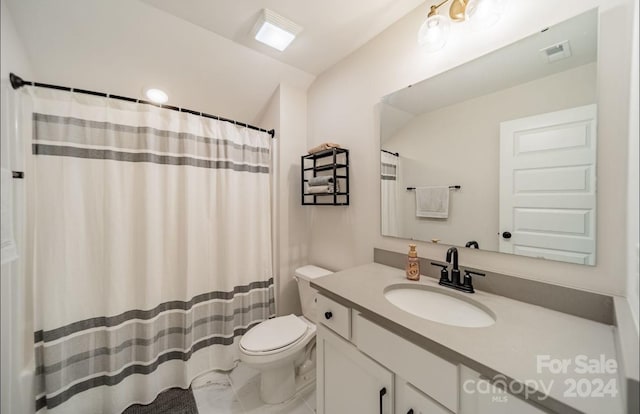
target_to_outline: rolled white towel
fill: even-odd
[[[332,185],[325,185],[323,186],[311,186],[307,187],[306,193],[309,194],[330,194],[334,192],[334,186]]]
[[[331,176],[319,176],[317,177],[313,177],[308,180],[308,185],[311,186],[325,186],[333,183],[335,179]]]

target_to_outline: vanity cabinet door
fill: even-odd
[[[365,318],[360,314],[354,313],[352,328],[352,340],[358,349],[412,384],[422,392],[452,412],[458,412],[459,397],[458,390],[459,385],[458,365],[444,359],[387,330]]]
[[[522,400],[492,385],[478,373],[465,366],[460,365],[461,383],[460,388],[461,414],[542,414],[547,412]]]
[[[410,384],[402,379],[396,376],[396,393],[395,397],[396,401],[396,414],[451,414],[451,411],[450,411],[420,391]]]
[[[393,414],[393,374],[385,368],[361,353],[352,345],[319,323],[317,333],[317,402],[318,414],[356,413],[379,414]]]

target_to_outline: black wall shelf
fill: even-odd
[[[349,205],[349,150],[341,148],[333,148],[312,154],[301,156],[301,205]],[[333,177],[334,187],[334,191],[329,193],[311,194],[304,194],[307,189],[307,184],[310,178],[324,176]]]

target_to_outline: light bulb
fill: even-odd
[[[167,102],[168,101],[168,97],[167,93],[162,90],[155,88],[149,88],[145,90],[145,95],[150,101],[158,104],[162,104]]]
[[[435,51],[441,49],[446,44],[448,37],[450,26],[450,21],[442,16],[436,14],[427,18],[420,28],[418,34],[418,43],[429,51]]]
[[[504,11],[506,0],[469,0],[465,10],[465,19],[469,22],[472,29],[477,30],[481,30],[492,26],[499,21]]]

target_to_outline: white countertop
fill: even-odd
[[[425,348],[448,359],[455,359],[489,377],[499,374],[516,381],[514,390],[521,384],[535,386],[547,398],[538,402],[541,406],[561,412],[574,411],[597,414],[604,413],[611,414],[624,412],[620,392],[621,383],[617,373],[583,373],[578,371],[586,364],[598,371],[604,366],[596,361],[616,359],[616,349],[614,339],[614,327],[585,319],[480,291],[470,294],[439,286],[435,279],[423,276],[418,283],[406,280],[404,270],[373,263],[338,272],[311,282],[321,292],[332,294],[345,304],[371,317],[373,321]],[[452,294],[470,299],[490,309],[496,315],[496,322],[492,326],[480,328],[455,327],[434,322],[415,316],[396,307],[385,299],[384,292],[390,285],[415,283],[431,286]],[[618,395],[612,398],[606,387],[603,397],[594,396],[601,382],[605,385],[611,381],[617,386]],[[566,359],[564,372],[551,372],[548,366],[540,367],[539,359],[559,364]],[[576,397],[572,396],[571,384],[579,386],[573,389]]]

